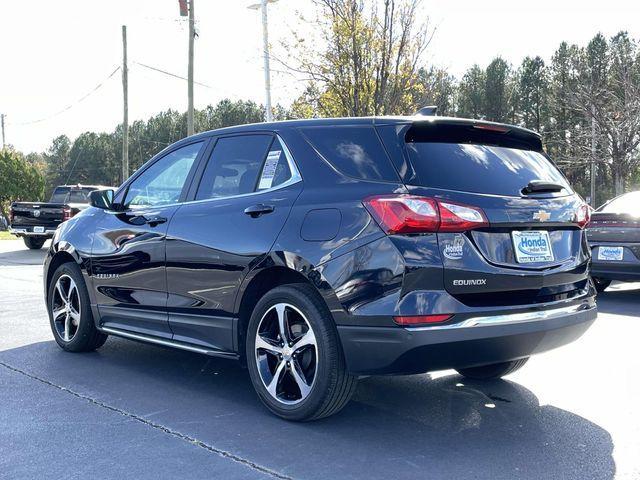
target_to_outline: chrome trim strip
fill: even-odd
[[[543,321],[583,311],[589,311],[596,308],[595,304],[586,308],[584,304],[580,304],[561,308],[518,313],[470,318],[458,323],[443,325],[434,325],[419,327],[408,327],[404,329],[412,332],[417,331],[451,330],[456,329],[480,327],[487,326],[506,325],[520,323]]]
[[[209,355],[235,358],[238,356],[234,353],[194,346],[166,339],[162,339],[125,331],[109,327],[100,327],[101,331],[118,336],[126,338],[154,344],[176,348],[197,353]]]
[[[12,234],[19,235],[17,234],[22,234],[32,236],[39,236],[52,235],[54,234],[56,230],[54,229],[48,229],[43,232],[39,233],[32,232],[29,231],[25,228],[13,228],[9,227],[8,231]]]

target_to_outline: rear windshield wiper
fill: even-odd
[[[522,189],[522,194],[527,195],[532,193],[555,192],[559,192],[565,188],[563,185],[556,183],[539,180],[533,180],[528,183],[528,185]]]

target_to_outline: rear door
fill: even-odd
[[[566,291],[582,288],[585,284],[588,259],[583,232],[578,224],[578,216],[585,213],[582,200],[575,194],[564,177],[536,145],[535,137],[511,135],[507,128],[481,124],[479,129],[473,125],[441,126],[415,124],[400,131],[398,154],[403,155],[405,184],[411,194],[436,198],[453,206],[460,205],[478,208],[485,214],[488,225],[465,233],[438,233],[438,242],[444,266],[445,289],[463,299],[467,304],[487,300],[486,291],[498,293],[491,300],[500,303],[541,301],[546,294],[551,296]],[[502,299],[499,292],[509,292]]]
[[[167,236],[167,269],[169,321],[175,340],[196,344],[221,351],[234,351],[233,332],[236,318],[235,301],[239,286],[247,273],[267,255],[281,230],[302,187],[297,169],[286,147],[277,136],[270,134],[244,134],[218,138],[208,161],[203,165],[202,173],[193,186],[192,200],[182,205],[171,221]]]
[[[169,327],[166,310],[167,290],[165,267],[165,242],[168,224],[186,193],[186,187],[196,168],[196,161],[206,142],[199,141],[172,150],[138,173],[125,190],[122,211],[102,211],[103,216],[97,227],[92,249],[91,267],[94,296],[100,314],[102,326],[171,339],[172,333]]]

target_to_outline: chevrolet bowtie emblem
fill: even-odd
[[[538,220],[542,222],[549,220],[550,216],[551,216],[550,213],[549,213],[545,211],[541,210],[537,212],[536,211],[533,215],[533,220]]]

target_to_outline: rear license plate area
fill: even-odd
[[[513,243],[516,261],[522,264],[535,263],[550,262],[554,261],[554,258],[548,231],[513,231],[511,235]]]
[[[36,226],[34,227],[33,228],[33,232],[36,233],[44,233],[44,227],[42,226]]]
[[[599,246],[598,249],[597,259],[605,261],[622,261],[624,255],[623,246]]]

